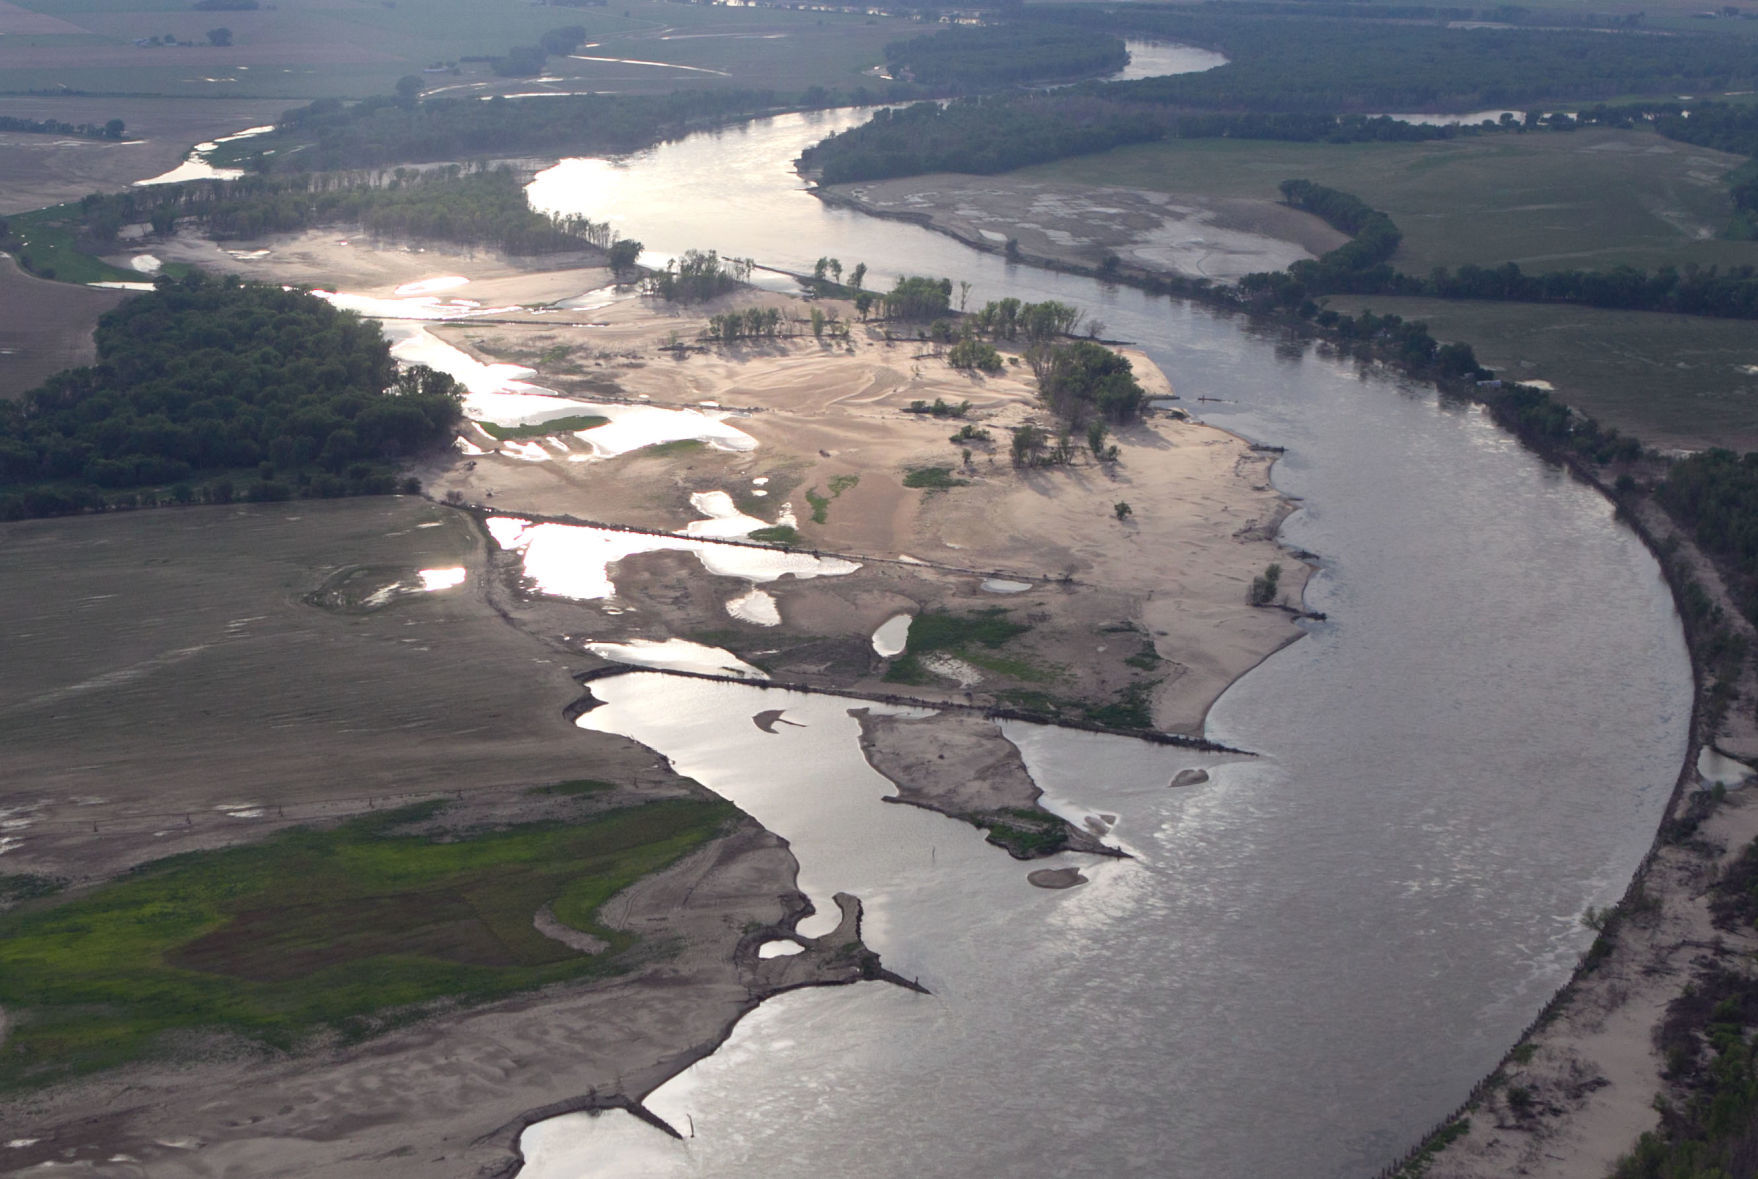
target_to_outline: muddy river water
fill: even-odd
[[[663,256],[705,248],[806,272],[821,254],[867,264],[872,288],[908,272],[969,280],[972,303],[1004,295],[1071,302],[1146,349],[1205,420],[1288,449],[1273,477],[1303,503],[1282,536],[1319,559],[1307,602],[1329,618],[1236,684],[1210,713],[1208,736],[1261,756],[1221,760],[1120,740],[1019,726],[1008,729],[1049,798],[1072,817],[1107,813],[1136,860],[1083,866],[1093,883],[1061,893],[1030,888],[1019,866],[957,822],[877,801],[887,788],[861,761],[847,702],[639,673],[593,686],[609,703],[582,722],[635,736],[793,842],[809,896],[847,889],[867,903],[866,937],[896,972],[922,980],[931,998],[879,984],[784,995],[742,1022],[724,1048],[652,1095],[651,1108],[693,1139],[673,1140],[621,1113],[556,1119],[526,1132],[527,1175],[995,1175],[1033,1173],[1342,1177],[1372,1173],[1455,1106],[1563,980],[1588,939],[1579,915],[1617,897],[1650,840],[1685,751],[1691,680],[1679,625],[1655,563],[1598,496],[1534,459],[1476,410],[1196,307],[1015,265],[916,227],[821,206],[790,170],[800,148],[863,117],[844,112],[786,117],[694,137],[622,160],[568,160],[536,177],[533,204],[606,220]],[[1201,786],[1169,790],[1172,774],[1202,764],[1212,776]],[[779,706],[792,723],[759,730],[752,714]]]

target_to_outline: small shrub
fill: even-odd
[[[931,490],[945,490],[969,485],[969,481],[952,477],[950,468],[942,467],[924,467],[913,469],[907,472],[903,480],[904,487]]]
[[[1265,572],[1254,579],[1249,594],[1249,602],[1255,606],[1264,606],[1273,602],[1279,591],[1279,580],[1281,573],[1281,566],[1277,563],[1272,563],[1266,567]]]

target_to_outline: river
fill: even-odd
[[[778,118],[697,136],[619,161],[566,161],[535,178],[533,205],[604,219],[662,255],[705,248],[803,272],[822,254],[869,264],[870,288],[909,272],[969,280],[972,304],[1006,294],[1080,305],[1147,351],[1205,420],[1288,449],[1273,478],[1303,505],[1283,528],[1286,543],[1319,555],[1306,600],[1329,618],[1234,685],[1210,713],[1208,736],[1261,757],[1201,761],[1179,751],[1019,725],[1008,729],[1040,783],[1072,813],[1111,812],[1136,860],[1088,868],[1094,883],[1062,894],[1030,889],[1020,867],[953,821],[875,802],[883,787],[860,766],[844,701],[790,697],[787,715],[809,727],[757,731],[752,687],[690,684],[647,673],[593,686],[610,703],[587,721],[638,737],[793,841],[807,889],[848,888],[868,903],[867,938],[891,968],[931,988],[927,998],[878,984],[783,995],[744,1020],[725,1047],[652,1095],[652,1108],[696,1137],[678,1143],[622,1114],[560,1118],[526,1132],[527,1175],[856,1175],[1159,1174],[1223,1179],[1370,1175],[1453,1108],[1564,980],[1589,938],[1579,916],[1618,897],[1649,842],[1685,752],[1692,683],[1680,628],[1656,564],[1599,496],[1530,456],[1479,410],[1203,308],[1012,264],[917,227],[821,206],[789,166],[803,146],[864,116],[841,112]],[[1207,785],[1167,790],[1171,771],[1210,764]]]

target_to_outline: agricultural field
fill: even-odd
[[[1758,449],[1758,334],[1749,321],[1553,305],[1407,298],[1335,296],[1326,301],[1333,309],[1355,313],[1365,308],[1426,321],[1437,339],[1471,342],[1479,361],[1508,379],[1549,381],[1564,402],[1661,450],[1721,446],[1743,451]]]
[[[11,398],[33,389],[56,371],[92,362],[95,354],[92,332],[95,319],[127,297],[121,292],[49,281],[24,273],[11,258],[0,259],[0,398]]]
[[[579,89],[625,93],[657,93],[706,85],[798,91],[814,85],[847,88],[872,80],[862,73],[883,60],[882,46],[907,29],[907,22],[858,14],[632,2],[599,8],[559,8],[502,0],[343,1],[321,6],[281,4],[248,11],[198,12],[179,0],[29,0],[0,6],[0,71],[11,93],[70,91],[111,94],[303,100],[390,93],[398,77],[424,72],[432,88],[484,94]],[[463,58],[502,55],[515,45],[534,43],[545,31],[570,24],[585,27],[590,39],[576,54],[610,61],[551,58],[541,79],[496,77],[485,62],[459,62]],[[231,45],[212,46],[206,34],[215,27],[230,30]],[[179,45],[137,45],[138,40],[168,37]],[[457,75],[441,69],[457,62]]]
[[[581,776],[627,783],[653,765],[653,757],[629,744],[588,735],[567,722],[562,710],[580,694],[567,671],[578,660],[512,629],[487,604],[483,584],[486,542],[470,517],[416,498],[377,497],[268,506],[193,507],[11,524],[0,538],[0,598],[8,641],[8,674],[0,691],[0,743],[8,752],[0,805],[14,807],[33,850],[8,853],[8,871],[31,871],[31,857],[103,864],[185,849],[184,840],[260,838],[277,820],[302,821],[461,789],[508,788]],[[456,586],[424,591],[421,569],[462,569]]]
[[[1716,237],[1734,216],[1726,175],[1743,161],[1737,156],[1676,142],[1643,130],[1589,129],[1570,133],[1497,134],[1422,143],[1323,144],[1224,139],[1180,140],[1133,146],[1031,167],[1009,174],[1018,181],[1074,182],[1224,198],[1277,199],[1280,181],[1300,177],[1352,193],[1390,216],[1404,234],[1393,267],[1420,276],[1436,266],[1518,264],[1527,272],[1698,264],[1727,266],[1758,263],[1758,242],[1730,242]]]

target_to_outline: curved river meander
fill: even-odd
[[[843,701],[790,696],[788,716],[809,726],[761,733],[748,718],[776,695],[643,673],[612,681],[590,723],[636,736],[794,842],[808,894],[847,888],[868,903],[867,938],[896,972],[920,978],[931,998],[879,984],[785,994],[744,1020],[724,1048],[651,1096],[654,1111],[697,1136],[679,1143],[621,1113],[556,1119],[527,1131],[528,1176],[1157,1174],[1214,1179],[1369,1175],[1459,1103],[1566,976],[1587,938],[1579,914],[1618,896],[1649,842],[1685,751],[1691,680],[1679,626],[1655,564],[1600,497],[1535,460],[1473,408],[1266,335],[1202,308],[1014,265],[916,227],[825,208],[803,191],[789,164],[804,145],[862,116],[841,114],[782,118],[692,138],[620,162],[566,161],[533,182],[535,205],[584,212],[666,254],[700,246],[802,272],[821,254],[870,264],[872,287],[909,272],[971,280],[973,303],[1005,294],[1075,303],[1148,351],[1206,420],[1287,449],[1274,478],[1305,505],[1284,527],[1284,540],[1321,558],[1307,601],[1330,618],[1237,683],[1210,714],[1209,735],[1263,756],[1222,762],[1126,741],[1011,727],[1036,777],[1073,814],[1111,812],[1136,860],[1098,866],[1092,885],[1058,894],[1028,888],[1021,868],[948,819],[875,801],[886,789],[861,763]],[[1211,764],[1209,784],[1169,791],[1172,771]]]

